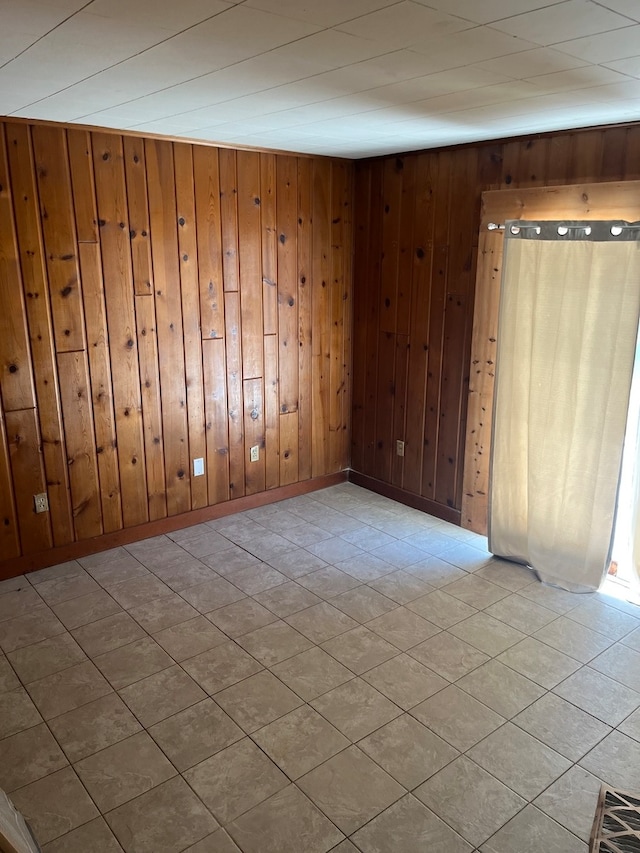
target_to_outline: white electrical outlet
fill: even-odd
[[[193,473],[194,477],[196,476],[200,476],[204,475],[204,458],[195,458],[193,461]]]
[[[250,460],[251,462],[255,462],[259,461],[259,445],[255,445],[250,448]]]
[[[40,513],[49,511],[48,497],[46,492],[34,495],[34,507],[36,513]]]
[[[397,439],[396,444],[396,452],[398,456],[403,457],[404,457],[405,453],[405,442]]]

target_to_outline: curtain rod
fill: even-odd
[[[619,234],[622,230],[633,229],[638,229],[638,223],[622,224],[617,222],[612,227],[612,233]],[[583,229],[589,226],[589,222],[578,224],[567,224],[560,220],[560,227],[567,229]],[[501,230],[505,230],[506,226],[504,223],[499,223],[489,222],[486,229],[490,231]],[[538,224],[527,223],[529,224],[514,225],[513,227],[525,229],[540,228]],[[540,220],[544,222],[549,222],[549,220]]]

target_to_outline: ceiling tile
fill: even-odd
[[[500,57],[479,63],[479,67],[519,79],[525,79],[536,75],[564,71],[579,67],[588,63],[584,60],[574,57],[553,48],[538,48],[513,55]]]
[[[607,67],[633,77],[640,78],[640,54],[639,56],[631,57],[627,59],[618,60],[607,64]]]
[[[629,19],[615,13],[589,0],[568,0],[562,3],[546,8],[511,17],[493,24],[496,29],[524,38],[542,45],[551,45],[569,39],[622,28],[630,25]]]
[[[388,50],[406,47],[416,43],[418,35],[441,36],[467,28],[469,24],[461,19],[422,6],[409,0],[404,0],[392,7],[371,13],[344,24],[340,25],[339,29],[353,35],[379,42]]]
[[[555,49],[569,55],[579,57],[591,63],[598,64],[634,56],[640,54],[640,25],[631,25],[624,28],[559,43],[555,45]]]
[[[597,0],[603,6],[622,15],[624,15],[637,22],[640,22],[640,6],[636,0]]]
[[[311,36],[299,40],[281,48],[281,55],[296,58],[308,58],[315,61],[321,61],[327,64],[332,68],[337,68],[376,56],[391,50],[391,46],[385,48],[374,41],[337,30],[325,30]]]
[[[554,5],[553,0],[480,0],[429,0],[415,0],[428,6],[471,21],[484,24]],[[557,5],[566,0],[556,0]]]
[[[433,62],[438,64],[443,68],[452,68],[531,49],[537,47],[534,43],[486,26],[480,26],[438,38],[421,42],[417,41],[411,45],[411,50],[425,53]]]
[[[237,4],[240,0],[180,0],[179,4],[171,0],[103,0],[92,0],[89,10],[92,14],[124,22],[147,24],[151,20],[155,26],[177,33],[208,19]]]
[[[394,5],[398,0],[340,0],[324,0],[320,4],[309,0],[246,0],[246,5],[252,8],[259,9],[325,27],[331,27],[344,22],[383,8]]]

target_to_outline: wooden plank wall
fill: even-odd
[[[11,560],[205,508],[225,501],[345,470],[349,462],[352,283],[351,279],[353,166],[343,161],[228,150],[53,125],[0,122],[0,577]],[[50,512],[35,514],[32,495],[47,491]],[[205,476],[193,477],[192,459],[205,459]],[[249,462],[249,447],[260,445],[260,461]]]
[[[354,340],[352,450],[352,469],[365,477],[368,483],[398,497],[411,498],[414,504],[454,521],[460,520],[469,365],[480,216],[480,196],[484,190],[640,179],[640,126],[632,125],[558,134],[363,161],[356,163],[354,214]],[[396,456],[396,440],[405,440],[405,457]]]

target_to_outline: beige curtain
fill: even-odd
[[[640,253],[636,229],[625,228],[613,239],[609,223],[570,223],[565,237],[558,236],[558,223],[507,223],[499,324],[489,516],[489,542],[492,553],[530,565],[542,580],[578,592],[598,589],[608,565],[634,355],[640,299]]]

